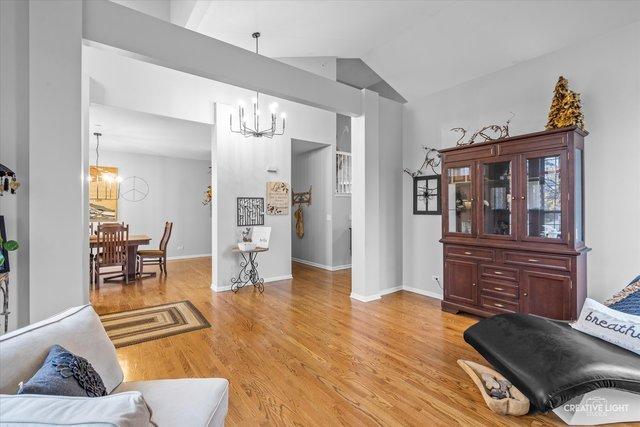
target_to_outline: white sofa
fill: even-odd
[[[228,380],[219,378],[140,381],[123,382],[124,376],[117,359],[115,348],[106,334],[98,316],[90,305],[70,309],[53,317],[7,334],[0,336],[0,395],[15,394],[21,381],[26,381],[40,368],[52,345],[59,344],[73,353],[86,358],[101,376],[109,394],[133,391],[140,391],[152,412],[151,420],[160,427],[185,426],[223,426],[228,409]]]

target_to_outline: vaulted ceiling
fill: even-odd
[[[172,22],[221,40],[251,50],[255,48],[251,33],[258,30],[262,33],[260,53],[271,57],[332,56],[347,58],[360,58],[411,103],[427,95],[577,43],[583,40],[640,20],[640,1],[608,0],[503,1],[499,0],[467,1],[382,1],[247,1],[171,0],[165,12]],[[135,3],[135,0],[115,0],[121,3]],[[168,1],[164,0],[146,0],[145,7],[149,9],[149,1]],[[592,54],[597,61],[597,51]]]

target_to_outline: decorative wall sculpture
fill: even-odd
[[[287,215],[289,212],[289,206],[290,202],[289,195],[289,185],[285,182],[266,182],[267,204],[267,209],[266,213],[269,215]]]
[[[470,145],[479,142],[486,142],[505,138],[509,137],[509,125],[515,114],[511,112],[512,116],[506,121],[505,125],[489,125],[483,127],[474,133],[468,142],[463,142],[467,132],[467,130],[461,127],[452,128],[451,131],[462,133],[460,137],[456,142],[456,146]]]
[[[264,225],[264,198],[258,197],[237,197],[237,226],[245,226]]]
[[[437,149],[424,146],[422,148],[426,151],[424,160],[420,168],[413,172],[406,167],[403,171],[412,177],[423,176],[429,167],[434,174],[438,174],[435,168],[440,167],[441,157]]]

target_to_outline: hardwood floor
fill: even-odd
[[[438,300],[403,291],[388,295],[377,301],[364,303],[350,299],[350,270],[331,272],[293,263],[294,279],[266,284],[264,295],[250,287],[235,294],[231,292],[215,293],[211,290],[210,258],[168,262],[168,278],[151,278],[131,284],[104,284],[91,293],[91,301],[100,314],[189,299],[211,323],[211,328],[117,349],[127,380],[192,377],[223,377],[230,380],[230,403],[227,425],[496,425],[561,425],[555,415],[501,417],[488,410],[474,385],[455,362],[459,357],[487,364],[462,338],[463,331],[477,320],[471,317],[441,312]]]

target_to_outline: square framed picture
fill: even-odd
[[[441,215],[441,175],[430,175],[428,176],[424,176],[414,177],[413,186],[413,213],[416,215]]]

